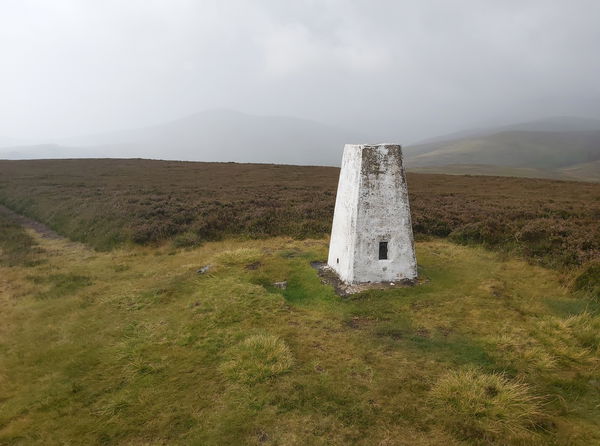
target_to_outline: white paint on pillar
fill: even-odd
[[[328,265],[336,271],[342,281],[350,284],[373,282],[395,282],[405,279],[414,280],[417,276],[417,269],[407,187],[402,160],[401,146],[392,144],[362,145],[347,144],[344,149],[335,207],[329,252]],[[387,258],[380,260],[380,246],[383,242],[387,248]]]

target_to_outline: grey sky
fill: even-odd
[[[596,0],[416,0],[412,1],[342,0],[0,0],[0,137],[46,139],[161,123],[209,108],[230,108],[250,113],[299,116],[356,129],[368,134],[405,142],[455,130],[493,123],[506,123],[553,115],[574,115],[600,118],[600,2]]]

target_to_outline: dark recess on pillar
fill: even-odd
[[[379,243],[379,260],[387,260],[388,258],[388,242],[384,241],[380,242]]]

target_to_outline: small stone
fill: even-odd
[[[273,283],[274,288],[285,289],[287,288],[287,281],[283,281],[281,282],[277,282]]]
[[[211,265],[205,265],[196,271],[197,274],[205,274],[211,269]]]

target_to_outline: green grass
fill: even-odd
[[[560,285],[556,272],[478,248],[436,240],[416,243],[420,272],[429,281],[414,287],[370,291],[341,300],[319,278],[309,262],[326,257],[327,240],[256,239],[207,242],[196,248],[128,247],[102,254],[63,240],[36,239],[43,251],[35,255],[43,261],[32,266],[0,266],[0,444],[129,444],[416,445],[493,444],[588,445],[600,442],[600,389],[598,382],[600,317],[593,300]],[[275,288],[273,282],[288,281],[286,290]],[[212,265],[207,274],[195,273],[203,265]]]
[[[80,275],[70,274],[50,274],[52,275],[36,276],[31,276],[27,278],[35,284],[39,285],[40,291],[35,296],[39,299],[49,299],[62,297],[70,295],[76,292],[83,287],[90,286],[92,283],[89,277]]]

